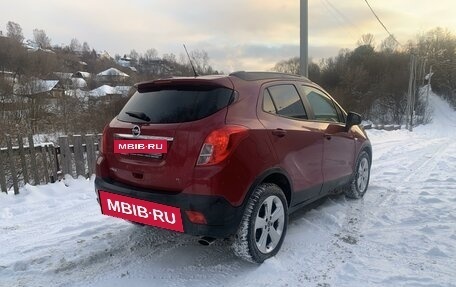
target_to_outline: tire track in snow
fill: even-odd
[[[387,266],[393,262],[407,273],[399,272],[402,276],[395,276],[398,272],[387,268],[377,271],[378,275],[371,274],[369,278],[377,278],[378,286],[392,285],[400,281],[407,282],[411,286],[423,285],[448,286],[445,278],[451,278],[449,254],[455,253],[454,244],[456,240],[455,226],[456,212],[445,209],[451,199],[451,190],[456,189],[456,166],[447,155],[455,154],[456,146],[452,137],[443,135],[437,137],[425,138],[419,133],[412,134],[406,142],[408,146],[401,154],[400,147],[392,148],[390,154],[383,152],[381,156],[382,166],[391,168],[385,172],[380,168],[374,169],[371,185],[365,199],[366,203],[371,200],[374,192],[379,192],[384,200],[369,202],[368,221],[364,226],[363,232],[367,236],[352,250],[361,258],[369,258],[369,261],[364,260],[353,260],[358,264],[365,264],[364,268],[369,268],[369,263]],[[401,168],[392,168],[394,163],[398,164]],[[357,279],[349,276],[344,275],[348,278]],[[448,243],[452,239],[453,244]]]
[[[445,142],[441,143],[432,154],[425,154],[419,159],[415,161],[416,166],[411,170],[409,175],[404,178],[404,182],[409,182],[422,181],[428,177],[429,170],[433,168],[437,165],[439,161],[446,152],[449,146],[449,142],[445,141]],[[426,160],[420,160],[425,156]]]
[[[437,167],[442,161],[452,143],[451,139],[444,139],[437,145],[434,143],[413,142],[410,147],[418,157],[414,158],[413,162],[407,164],[408,168],[403,169],[398,172],[388,172],[384,173],[380,167],[371,176],[376,179],[370,185],[369,190],[363,201],[349,203],[345,217],[345,222],[339,232],[335,234],[335,238],[331,241],[332,245],[328,245],[324,256],[333,256],[331,260],[327,263],[328,269],[322,276],[325,280],[324,286],[330,286],[331,278],[335,278],[338,274],[346,272],[345,268],[349,269],[353,267],[344,263],[351,261],[355,251],[360,248],[359,243],[371,252],[377,252],[369,247],[369,241],[365,242],[363,233],[374,228],[376,232],[387,229],[391,232],[404,230],[404,226],[393,226],[375,227],[371,225],[380,217],[387,216],[386,212],[397,203],[397,199],[405,194],[404,187],[414,183],[428,181],[430,176],[429,171]],[[399,157],[404,157],[403,148],[399,146],[394,146],[392,142],[388,142],[386,147],[382,145],[382,151],[379,156],[381,160],[394,162]],[[422,222],[419,221],[414,224],[407,223],[407,227],[411,230],[418,228],[422,228]],[[405,257],[406,264],[414,268],[413,257]],[[424,260],[415,267],[419,269],[428,267]],[[435,224],[436,227],[446,228],[445,221],[440,221],[443,226]],[[440,252],[439,249],[432,249],[428,252]],[[368,224],[366,224],[366,217],[370,218]],[[384,181],[386,177],[390,181]],[[410,156],[405,153],[405,157]],[[369,207],[368,211],[365,206]]]

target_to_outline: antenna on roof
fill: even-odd
[[[184,43],[183,46],[189,59],[193,72],[195,77],[199,76],[197,72],[196,71],[190,56],[189,55],[189,54],[185,45]]]

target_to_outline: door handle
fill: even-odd
[[[324,136],[327,140],[331,140],[332,136],[331,134],[324,134]]]
[[[280,137],[284,137],[286,134],[287,133],[286,130],[280,129],[282,128],[278,128],[274,130],[273,129],[272,134],[275,136]]]

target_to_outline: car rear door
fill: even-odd
[[[292,198],[293,204],[297,204],[313,197],[319,194],[322,184],[322,166],[323,140],[315,124],[307,121],[307,114],[302,101],[295,85],[291,83],[278,83],[265,86],[261,92],[258,110],[258,117],[268,134],[278,159],[278,164],[291,177],[294,194]]]

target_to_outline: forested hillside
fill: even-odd
[[[407,102],[407,96],[410,73],[410,61],[412,53],[418,61],[414,72],[416,81],[415,90],[417,100],[414,108],[419,123],[426,120],[424,113],[426,102],[426,89],[419,89],[427,84],[427,76],[432,65],[431,87],[434,91],[443,96],[455,107],[456,103],[456,37],[446,29],[437,28],[418,36],[416,40],[410,41],[401,47],[391,36],[377,45],[371,34],[363,35],[358,42],[358,47],[353,50],[341,50],[337,56],[322,60],[319,64],[311,63],[309,67],[309,75],[310,79],[320,84],[348,109],[362,113],[365,118],[384,124],[403,124]],[[299,58],[296,57],[277,63],[273,70],[284,72],[299,73]]]

